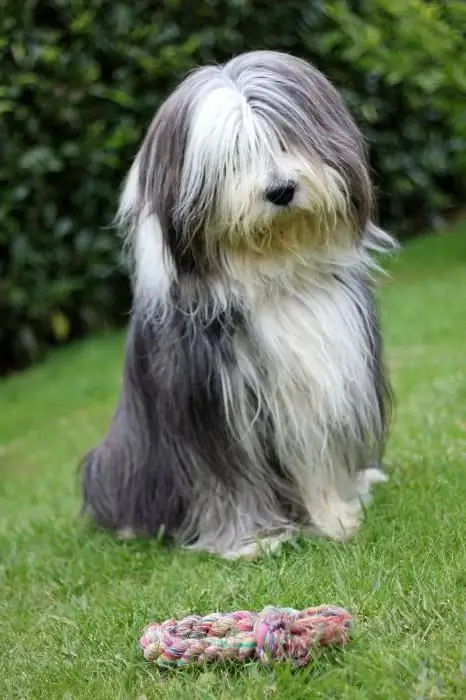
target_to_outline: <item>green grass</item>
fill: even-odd
[[[108,334],[57,352],[43,365],[0,384],[0,698],[132,699],[260,699],[357,698],[362,700],[446,697],[466,698],[466,224],[446,234],[414,241],[391,266],[393,279],[383,284],[382,305],[388,357],[398,401],[396,420],[386,459],[392,477],[387,487],[380,487],[359,535],[348,545],[313,540],[285,550],[281,555],[254,563],[229,563],[212,557],[162,549],[154,542],[118,542],[80,522],[76,464],[81,454],[101,436],[113,411],[120,379],[123,335]],[[269,603],[299,607],[326,602],[348,607],[355,615],[354,638],[346,650],[322,655],[309,668],[294,673],[286,666],[267,670],[254,663],[234,668],[216,668],[161,672],[142,660],[136,644],[141,627],[150,619],[241,608],[258,609]]]

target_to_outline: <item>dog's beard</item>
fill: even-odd
[[[343,244],[355,239],[352,229],[347,220],[332,213],[318,217],[307,211],[301,210],[287,212],[283,212],[266,221],[260,222],[253,226],[242,226],[241,223],[227,231],[224,242],[231,251],[243,254],[250,254],[259,256],[278,255],[289,252],[296,254],[306,248],[324,249],[333,244]]]

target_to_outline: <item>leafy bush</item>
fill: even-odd
[[[108,323],[125,323],[129,306],[128,284],[120,259],[120,244],[111,224],[121,180],[158,105],[189,68],[200,63],[224,60],[243,50],[269,47],[291,52],[313,61],[339,87],[370,142],[373,166],[379,188],[381,221],[402,236],[411,235],[460,202],[465,195],[466,143],[464,40],[466,5],[462,2],[437,3],[420,0],[325,0],[276,2],[269,0],[206,0],[202,2],[134,0],[133,4],[115,0],[2,0],[0,55],[2,70],[0,109],[3,127],[0,169],[0,319],[1,371],[19,368],[40,358],[47,347]]]

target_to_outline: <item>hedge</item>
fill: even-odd
[[[39,360],[50,346],[107,325],[126,323],[129,306],[128,280],[120,259],[121,242],[111,225],[121,181],[157,106],[188,69],[200,63],[224,60],[245,49],[274,48],[294,53],[314,62],[338,86],[370,142],[373,171],[379,190],[380,220],[402,237],[414,234],[462,202],[466,191],[465,41],[466,3],[413,0],[308,1],[238,0],[181,0],[120,2],[112,0],[3,0],[0,37],[2,146],[0,204],[0,371],[6,372]]]

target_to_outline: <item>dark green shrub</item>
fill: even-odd
[[[136,0],[130,3],[107,0],[2,0],[0,55],[2,76],[0,97],[2,157],[0,161],[0,325],[1,371],[23,366],[41,357],[48,346],[110,323],[125,323],[129,306],[128,283],[120,261],[120,242],[110,226],[121,181],[157,106],[183,74],[195,64],[223,60],[242,50],[267,47],[289,51],[311,60],[337,84],[370,141],[373,166],[379,187],[381,221],[401,236],[413,234],[462,201],[465,193],[466,119],[464,105],[466,78],[464,52],[466,5],[462,2],[435,3],[419,0],[318,1],[222,0],[153,2]]]

